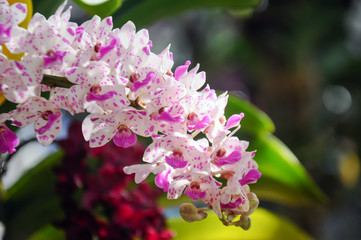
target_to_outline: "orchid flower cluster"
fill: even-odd
[[[24,53],[20,61],[10,60],[0,52],[0,80],[2,92],[9,101],[19,104],[15,110],[0,115],[0,153],[14,153],[19,142],[15,134],[8,129],[5,120],[18,127],[23,127],[34,122],[37,139],[44,146],[49,145],[60,134],[62,109],[74,114],[86,112],[90,114],[82,122],[82,130],[85,140],[89,141],[90,147],[100,147],[112,140],[117,146],[125,148],[134,145],[138,136],[149,137],[154,141],[146,148],[143,158],[144,163],[124,167],[124,173],[135,174],[135,182],[140,183],[151,173],[156,175],[155,184],[169,194],[168,199],[178,199],[183,193],[193,200],[201,200],[210,206],[225,225],[249,226],[250,220],[249,216],[259,204],[255,194],[250,191],[249,184],[257,181],[261,174],[257,169],[258,165],[253,159],[255,151],[247,151],[248,142],[239,140],[234,135],[240,127],[240,121],[244,117],[243,113],[233,115],[227,119],[224,115],[228,97],[226,93],[217,96],[214,90],[205,84],[206,78],[205,72],[198,72],[199,64],[189,71],[190,61],[172,71],[173,57],[169,46],[159,54],[155,54],[151,51],[152,45],[146,28],[136,32],[135,25],[130,21],[120,28],[113,29],[112,18],[108,17],[102,20],[96,16],[80,25],[70,21],[71,7],[64,11],[66,0],[48,20],[38,12],[34,15],[26,30],[17,26],[26,16],[26,5],[19,3],[9,6],[5,0],[0,0],[0,43],[6,46],[13,54]],[[199,215],[180,210],[187,221],[199,220]],[[49,92],[49,98],[42,97],[44,92]],[[233,221],[236,217],[241,215],[241,220]]]

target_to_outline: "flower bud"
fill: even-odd
[[[236,226],[238,226],[245,230],[249,230],[251,226],[251,218],[248,216],[242,215],[240,219],[237,223]]]
[[[248,215],[250,215],[255,211],[259,204],[259,200],[256,195],[255,193],[251,192],[247,194],[247,195],[249,202],[249,209],[244,215],[250,216]]]
[[[179,210],[180,214],[185,221],[189,222],[200,221],[206,218],[207,217],[207,213],[203,212],[198,212],[198,210],[193,204],[189,203],[185,203],[180,205],[180,209]]]

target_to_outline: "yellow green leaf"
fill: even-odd
[[[229,94],[229,96],[225,114],[227,118],[234,114],[238,114],[242,112],[246,115],[241,122],[242,130],[252,134],[256,135],[264,133],[270,133],[274,132],[275,128],[273,121],[269,118],[267,114],[266,114],[258,108],[249,102],[243,99],[232,94]]]
[[[251,216],[252,220],[252,224],[250,229],[246,231],[239,227],[229,226],[227,227],[222,224],[214,213],[210,213],[208,217],[202,221],[189,223],[180,218],[172,219],[168,221],[169,227],[176,231],[176,235],[175,240],[179,239],[196,240],[202,239],[213,240],[223,239],[232,240],[245,240],[243,239],[252,240],[291,240],[308,240],[312,238],[294,224],[289,221],[274,214],[264,209],[258,208]]]
[[[250,141],[250,150],[257,150],[254,160],[259,164],[259,171],[263,174],[256,184],[252,184],[251,189],[253,191],[262,199],[276,201],[292,205],[307,205],[317,203],[326,203],[326,197],[315,184],[303,166],[294,154],[289,150],[290,149],[272,134],[262,136]]]

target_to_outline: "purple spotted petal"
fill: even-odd
[[[260,178],[262,174],[256,169],[252,169],[240,180],[239,181],[239,182],[242,186],[250,183],[254,183]]]
[[[177,81],[181,80],[179,79],[186,74],[188,70],[189,66],[192,63],[189,61],[190,60],[186,61],[185,65],[180,66],[176,68],[174,75],[174,77]]]
[[[0,124],[0,153],[4,153],[9,152],[10,154],[15,152],[16,151],[15,147],[19,145],[19,141],[15,133],[14,133],[4,124]]]

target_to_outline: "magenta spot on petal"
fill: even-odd
[[[80,26],[76,28],[76,34],[82,33],[84,29],[84,27],[82,26]]]
[[[70,75],[74,73],[76,70],[75,66],[74,68],[72,68],[65,73],[66,75]]]
[[[18,127],[21,127],[22,125],[22,123],[18,121],[14,120],[13,122],[13,126],[14,125]]]
[[[18,69],[20,70],[24,70],[26,68],[18,62],[16,61],[15,63]]]
[[[71,35],[74,36],[75,34],[72,28],[67,28],[67,32]]]
[[[153,45],[151,40],[150,39],[147,45],[150,47],[148,48],[152,48]]]
[[[24,13],[26,13],[26,8],[22,5],[24,4],[16,4],[16,8],[17,8],[23,12]]]
[[[143,51],[148,57],[150,54],[150,48],[147,46],[146,45],[143,49]]]
[[[107,19],[106,17],[106,21],[109,26],[112,26],[113,22],[112,24],[112,20],[109,16]]]
[[[153,132],[154,128],[154,126],[151,126],[149,129],[150,132]]]
[[[5,43],[10,41],[11,37],[11,27],[10,25],[7,29],[5,24],[0,24],[0,45],[4,44]]]

